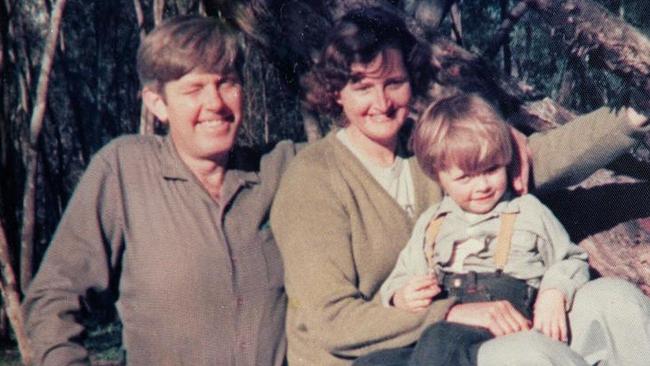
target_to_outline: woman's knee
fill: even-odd
[[[640,311],[646,314],[650,309],[650,299],[646,296],[633,284],[620,278],[604,277],[588,282],[576,292],[573,306],[571,312],[588,313],[598,312],[600,316],[610,313],[627,313],[631,312],[635,313]]]
[[[585,366],[588,364],[581,357],[569,348],[566,344],[552,340],[552,339],[536,331],[526,331],[500,337],[488,341],[482,344],[478,352],[478,366],[521,366],[525,365],[542,366],[562,365]]]

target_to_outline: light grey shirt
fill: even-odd
[[[496,238],[500,225],[500,217],[502,213],[517,213],[512,236],[509,257],[503,272],[514,277],[527,281],[528,284],[541,290],[552,288],[562,291],[566,297],[566,308],[570,309],[575,291],[589,279],[587,255],[583,249],[571,242],[569,235],[551,211],[536,198],[530,194],[510,199],[507,193],[498,204],[488,213],[481,215],[466,215],[460,207],[447,195],[440,203],[432,206],[419,217],[408,243],[401,252],[394,268],[380,290],[383,304],[389,306],[390,300],[396,291],[407,283],[412,276],[427,273],[429,269],[424,252],[425,236],[426,228],[431,220],[441,215],[446,214],[437,236],[434,252],[435,268],[438,276],[452,269],[452,255],[456,246],[469,240],[476,240],[481,243],[479,250],[466,256],[462,266],[464,271],[494,272],[496,268],[494,257],[496,246]]]

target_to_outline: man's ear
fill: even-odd
[[[143,102],[148,110],[154,115],[158,118],[158,120],[164,123],[168,121],[167,106],[165,100],[161,94],[153,90],[149,87],[144,87],[142,91],[142,96]]]

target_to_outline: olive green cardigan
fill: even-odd
[[[415,219],[427,208],[441,199],[442,193],[438,185],[426,177],[413,159],[408,160],[412,169],[416,199],[415,218],[410,218],[364,168],[354,155],[331,132],[327,137],[306,147],[293,161],[282,179],[271,213],[271,225],[284,262],[286,290],[289,298],[287,319],[288,355],[289,365],[349,365],[354,358],[374,350],[404,346],[414,342],[428,325],[443,318],[454,301],[447,299],[435,301],[426,312],[416,314],[382,306],[378,294],[379,288],[392,269],[400,251],[408,241]],[[634,141],[634,131],[627,126],[622,116],[617,117],[603,109],[546,134],[531,137],[529,143],[534,155],[534,180],[538,187],[547,188],[580,180],[630,147]]]

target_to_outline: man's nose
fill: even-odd
[[[202,95],[202,102],[204,107],[208,109],[214,110],[218,110],[222,108],[224,104],[222,96],[219,90],[218,85],[211,84],[205,86]]]

